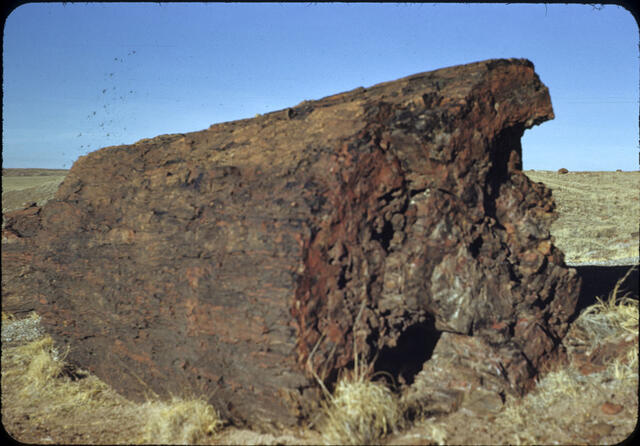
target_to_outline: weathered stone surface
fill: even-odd
[[[23,314],[34,311],[36,304],[36,300],[33,292],[30,288],[30,283],[27,279],[32,267],[32,250],[28,246],[31,237],[35,235],[40,228],[40,207],[32,204],[26,208],[3,215],[2,248],[1,252],[2,266],[2,311],[14,314]]]
[[[430,356],[434,348],[463,363],[484,365],[483,370],[468,369],[470,381],[497,394],[525,392],[539,368],[552,357],[574,311],[580,282],[551,241],[548,227],[555,216],[551,192],[522,175],[520,138],[525,129],[554,117],[548,92],[527,60],[488,61],[438,70],[321,99],[252,119],[218,124],[197,133],[161,136],[131,145],[105,148],[78,159],[52,201],[37,211],[37,226],[12,219],[4,230],[18,235],[33,253],[32,267],[22,282],[36,295],[43,324],[58,342],[71,345],[69,359],[90,370],[129,397],[190,391],[207,395],[225,418],[257,427],[294,424],[312,412],[320,396],[314,373],[330,384],[354,360],[354,337],[362,361],[375,361],[375,369],[394,373],[409,396],[416,373],[428,374]],[[453,396],[454,406],[470,399]]]

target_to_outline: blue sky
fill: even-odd
[[[214,123],[249,117],[362,86],[366,87],[419,72],[492,58],[514,57],[531,59],[543,82],[549,87],[556,118],[526,132],[523,138],[524,169],[616,170],[638,170],[638,109],[639,67],[638,28],[630,12],[614,4],[598,9],[588,5],[540,4],[353,4],[271,3],[263,4],[77,3],[22,4],[6,18],[3,40],[3,167],[69,168],[79,156],[105,146],[125,144],[166,133],[182,133],[201,130]]]

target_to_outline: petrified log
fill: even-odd
[[[321,396],[314,375],[331,384],[354,359],[354,341],[360,360],[392,373],[408,386],[427,360],[442,331],[448,343],[496,372],[491,384],[498,393],[526,391],[539,369],[552,357],[574,311],[580,282],[551,241],[549,227],[555,215],[551,192],[522,174],[520,137],[527,128],[554,117],[548,93],[528,60],[490,60],[443,69],[348,92],[251,119],[213,125],[207,130],[143,140],[132,145],[103,148],[77,160],[55,197],[37,213],[41,229],[26,239],[33,252],[33,267],[27,278],[37,296],[42,322],[57,342],[70,345],[69,360],[89,369],[126,396],[192,392],[206,395],[225,418],[258,427],[295,424],[311,412]],[[6,227],[21,236],[17,222]]]

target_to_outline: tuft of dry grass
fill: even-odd
[[[121,414],[127,410],[129,402],[118,395],[108,386],[97,378],[81,371],[73,371],[64,361],[64,355],[57,351],[50,336],[41,336],[36,339],[17,346],[2,346],[2,370],[3,422],[9,431],[11,426],[22,425],[47,426],[48,431],[67,431],[80,430],[97,423],[108,425],[103,418],[112,414]],[[16,434],[19,441],[26,442],[45,443],[51,440],[50,436],[21,438],[20,434]],[[77,442],[82,442],[82,436],[78,434]],[[27,435],[39,435],[34,432]]]
[[[162,444],[201,444],[210,442],[213,435],[217,433],[223,424],[218,414],[212,406],[202,399],[197,398],[187,399],[172,397],[171,401],[151,401],[139,406],[139,415],[143,422],[143,431],[141,439],[141,443]]]
[[[323,389],[326,399],[322,404],[323,421],[320,428],[324,444],[374,444],[391,432],[399,429],[404,421],[404,416],[398,396],[391,391],[384,381],[373,381],[372,363],[365,367],[359,367],[359,360],[354,334],[354,370],[349,373],[345,373],[338,381],[332,395],[326,388],[314,371],[316,379]],[[354,330],[364,307],[364,301],[355,320]],[[309,363],[313,355],[313,351],[309,359]]]
[[[211,443],[214,435],[223,425],[217,412],[201,398],[182,398],[174,397],[169,401],[151,400],[138,405],[117,394],[106,384],[94,376],[80,370],[74,370],[64,361],[65,355],[58,352],[51,337],[47,335],[25,343],[13,346],[2,346],[2,361],[3,423],[7,429],[16,424],[24,424],[24,413],[28,422],[53,434],[63,433],[72,439],[63,442],[91,443],[190,444]],[[15,438],[23,442],[45,443],[53,441],[50,435],[43,437]],[[3,331],[7,330],[6,324],[22,322],[3,312]],[[92,432],[93,436],[87,437],[83,432]]]
[[[339,380],[334,392],[323,405],[325,418],[321,428],[324,444],[374,444],[389,433],[397,429],[402,424],[403,414],[397,397],[382,381],[372,381],[363,375]]]
[[[9,369],[3,368],[3,378],[14,378],[17,382],[21,383],[20,390],[21,394],[25,397],[41,394],[43,392],[52,391],[52,385],[55,379],[61,376],[64,366],[59,354],[53,345],[53,341],[49,335],[27,344],[12,348],[7,355],[3,355],[3,362],[9,362],[14,361],[16,365],[23,366]]]

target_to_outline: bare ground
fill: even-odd
[[[611,303],[591,305],[574,323],[565,343],[568,353],[568,363],[541,378],[536,389],[520,400],[507,400],[501,408],[480,416],[461,410],[450,415],[409,420],[379,441],[384,444],[615,444],[626,439],[636,428],[638,417],[638,312],[636,299],[621,299],[624,290],[618,289]],[[26,443],[105,444],[162,443],[251,444],[316,444],[329,441],[349,443],[356,437],[343,438],[341,442],[325,435],[320,422],[312,429],[264,434],[229,426],[199,405],[197,395],[188,396],[186,406],[173,401],[163,405],[150,394],[148,404],[137,404],[123,398],[93,375],[64,365],[64,352],[58,352],[39,328],[37,314],[19,318],[2,312],[2,425],[13,438]],[[580,172],[564,174],[526,171],[532,180],[543,182],[553,189],[560,217],[552,227],[552,232],[570,264],[637,264],[640,178],[640,172]],[[20,207],[26,202],[42,203],[51,198],[62,179],[60,172],[20,171],[3,170],[3,212]]]

